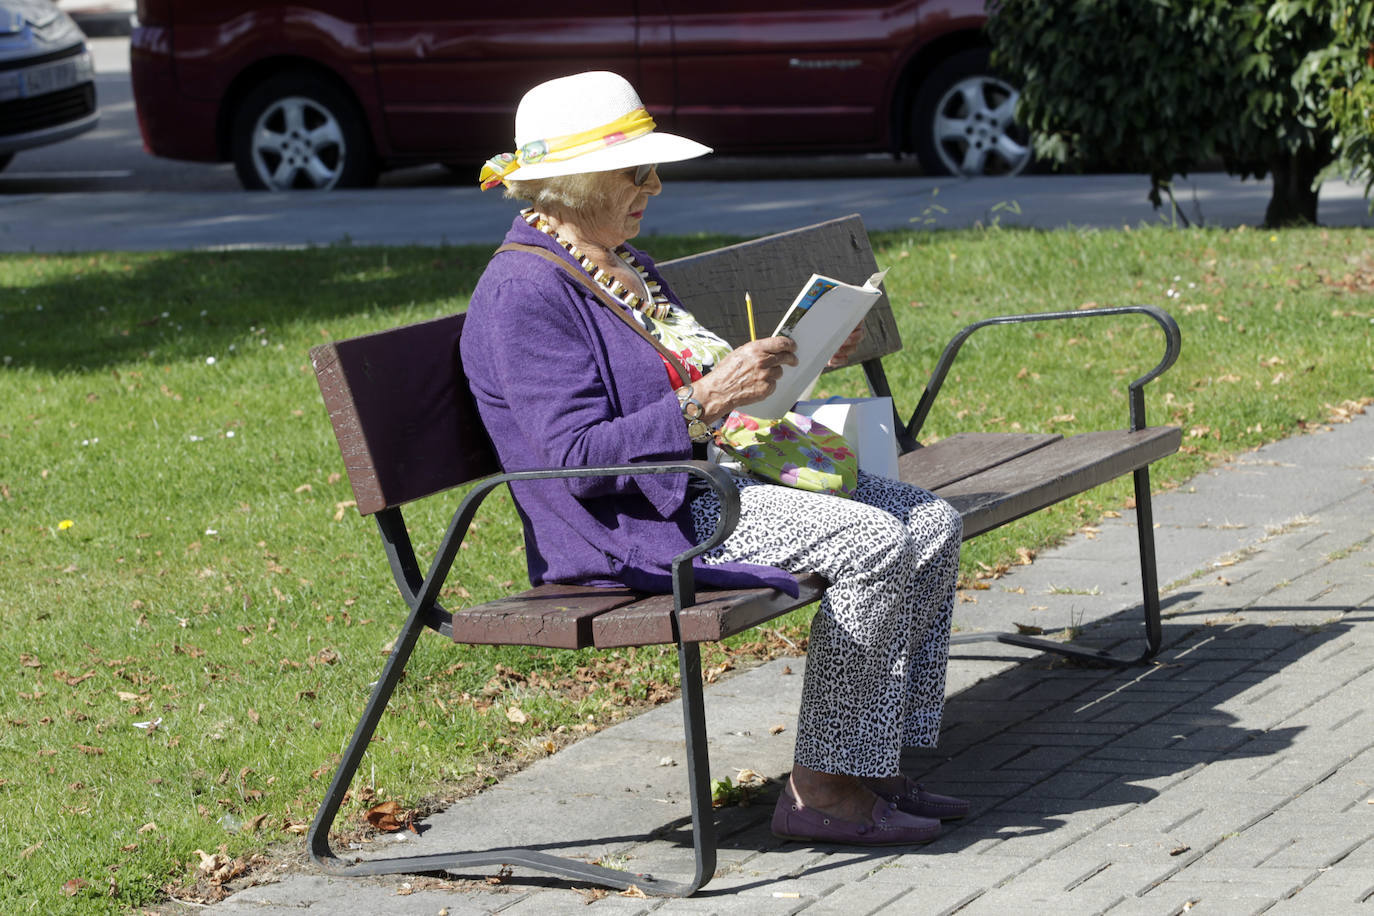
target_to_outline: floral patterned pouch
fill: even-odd
[[[715,436],[715,445],[739,462],[742,468],[755,477],[786,486],[850,498],[857,481],[858,460],[840,434],[806,416],[790,412],[780,419],[757,418],[733,411]]]

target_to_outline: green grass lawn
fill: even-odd
[[[242,858],[281,842],[298,843],[403,615],[369,520],[358,518],[307,358],[313,344],[463,309],[491,246],[383,249],[342,247],[306,251],[0,256],[0,618],[7,655],[0,678],[0,913],[121,911],[193,882],[201,851]],[[996,314],[1151,302],[1169,308],[1183,328],[1184,351],[1176,367],[1148,390],[1150,420],[1184,427],[1184,451],[1154,469],[1157,487],[1173,486],[1228,455],[1343,417],[1373,395],[1374,235],[1361,230],[1044,232],[992,230],[875,234],[874,242],[907,349],[886,364],[897,397],[911,408],[944,342],[962,325]],[[383,798],[417,808],[494,778],[504,766],[542,754],[641,705],[671,697],[675,661],[658,648],[609,654],[456,647],[424,638],[377,738],[387,751],[364,762],[349,813]],[[970,340],[923,435],[932,439],[964,430],[1076,431],[1126,425],[1125,384],[1158,361],[1162,338],[1147,320],[1105,320],[987,330]],[[1124,482],[1091,493],[965,545],[965,577],[985,576],[1126,504]],[[490,500],[445,596],[452,606],[489,598],[526,580],[517,524],[509,500]],[[706,654],[716,669],[803,638],[804,615]],[[724,243],[726,238],[654,238],[645,245],[660,260]],[[432,548],[457,497],[412,512]],[[855,368],[825,378],[830,393],[859,393],[862,377]]]

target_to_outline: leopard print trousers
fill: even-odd
[[[822,575],[831,583],[812,622],[794,758],[797,764],[824,772],[875,778],[896,775],[902,747],[935,747],[942,717],[954,592],[962,530],[961,518],[949,504],[921,488],[860,472],[853,500],[770,484],[736,474],[741,500],[740,522],[733,533],[706,557],[706,562],[751,562]],[[699,494],[690,506],[698,538],[708,537],[720,514],[715,493]]]

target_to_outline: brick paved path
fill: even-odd
[[[1166,603],[1165,648],[1156,665],[1117,671],[1079,668],[991,643],[962,643],[954,660],[942,746],[907,757],[907,769],[935,786],[973,799],[973,815],[924,848],[873,851],[807,846],[774,839],[767,827],[775,786],[755,806],[719,812],[722,846],[718,876],[694,899],[669,901],[595,893],[526,874],[504,883],[400,877],[339,882],[305,871],[239,894],[215,908],[225,913],[510,913],[594,913],[863,914],[1141,913],[1374,913],[1374,571],[1374,418],[1278,444],[1162,497],[1156,511]],[[683,768],[658,765],[681,752],[679,708],[672,703],[586,740],[436,817],[422,837],[405,841],[415,852],[529,840],[655,873],[684,872],[690,858]],[[1087,638],[1109,644],[1135,638],[1133,538],[1128,519],[1037,559],[960,608],[960,633],[1005,627],[1034,613],[1045,622],[1107,612],[1087,627]],[[775,662],[713,687],[707,700],[714,776],[747,767],[776,778],[787,772],[802,660]],[[658,830],[659,841],[627,839]]]

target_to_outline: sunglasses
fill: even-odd
[[[641,164],[635,169],[633,177],[633,184],[637,187],[642,187],[656,168],[656,164],[652,163],[650,164]]]

